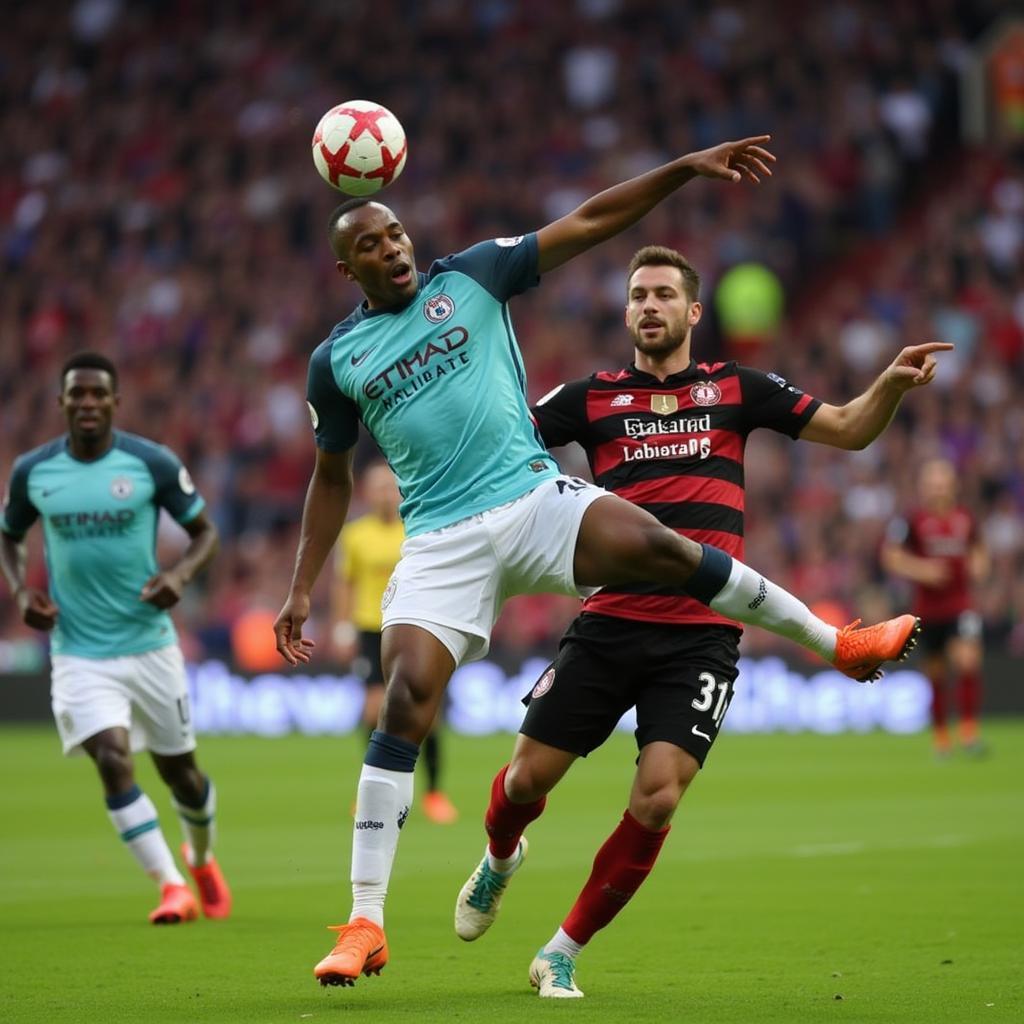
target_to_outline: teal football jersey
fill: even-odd
[[[176,642],[177,636],[170,615],[139,599],[142,586],[157,570],[155,550],[159,507],[165,508],[179,523],[187,523],[205,508],[184,466],[169,449],[131,434],[115,430],[113,446],[98,460],[83,463],[71,456],[66,438],[60,438],[21,456],[14,464],[0,529],[19,541],[38,518],[42,520],[50,596],[60,611],[52,637],[52,652],[92,658],[109,658],[146,652]]]
[[[542,444],[527,403],[525,373],[506,301],[537,282],[537,238],[533,235],[488,241],[434,263],[426,274],[419,274],[419,291],[404,307],[370,311],[364,303],[336,327],[310,358],[307,392],[317,445],[329,453],[347,450],[356,442],[359,421],[363,422],[395,472],[403,498],[400,511],[408,537],[432,530],[519,497],[559,471]]]

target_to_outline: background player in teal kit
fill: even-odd
[[[839,631],[818,619],[799,601],[723,551],[682,537],[636,506],[584,481],[562,476],[540,440],[527,405],[524,369],[507,310],[508,298],[536,284],[538,277],[633,224],[659,202],[695,176],[758,182],[772,160],[765,135],[691,154],[601,193],[537,233],[483,242],[417,273],[412,244],[394,213],[379,203],[355,199],[339,207],[331,218],[330,237],[340,273],[360,286],[367,300],[333,330],[311,357],[307,393],[317,444],[317,461],[307,494],[291,590],[275,624],[278,650],[291,665],[308,660],[311,642],[302,636],[313,586],[347,513],[352,490],[352,450],[362,421],[398,476],[407,541],[383,600],[382,656],[386,685],[385,702],[360,775],[352,855],[353,908],[348,924],[338,926],[335,948],[314,969],[321,984],[351,984],[360,973],[378,973],[388,960],[382,910],[400,829],[409,810],[417,749],[437,713],[448,680],[457,664],[486,654],[491,629],[506,597],[533,592],[581,593],[604,584],[651,581],[680,587],[723,614],[791,637],[857,678],[872,678],[883,660],[904,655],[917,623],[911,615],[866,629]]]
[[[168,448],[112,428],[118,399],[118,377],[113,363],[103,355],[84,353],[69,359],[62,370],[60,400],[69,433],[17,458],[11,473],[0,529],[0,565],[27,625],[52,633],[52,706],[66,755],[85,750],[97,765],[113,825],[147,874],[161,887],[160,905],[149,915],[154,924],[176,923],[197,917],[196,901],[178,869],[161,830],[154,805],[135,783],[131,750],[148,748],[163,780],[169,785],[186,839],[182,852],[197,884],[205,916],[226,917],[230,910],[231,896],[212,853],[216,796],[213,784],[197,768],[182,655],[168,609],[179,600],[183,587],[216,554],[217,532],[184,466]],[[154,556],[158,517],[162,507],[189,533],[190,544],[175,565],[161,571]],[[25,534],[37,519],[42,521],[49,593],[27,585]]]

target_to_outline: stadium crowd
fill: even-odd
[[[423,244],[420,265],[486,237],[520,233],[560,216],[593,191],[683,152],[766,131],[780,160],[775,178],[757,188],[696,183],[624,235],[570,265],[513,305],[534,399],[561,381],[627,362],[631,348],[621,320],[626,263],[641,243],[664,243],[682,250],[704,275],[706,315],[694,338],[698,359],[733,357],[782,374],[825,401],[841,402],[861,390],[904,343],[940,339],[957,343],[934,388],[911,398],[888,433],[865,452],[848,454],[756,435],[748,450],[746,560],[841,619],[883,616],[902,593],[882,576],[876,555],[888,520],[913,501],[914,465],[930,453],[950,456],[994,558],[994,570],[978,595],[989,635],[1024,651],[1024,217],[1024,153],[1009,146],[972,154],[959,141],[958,75],[972,44],[1002,6],[990,0],[888,4],[875,0],[669,4],[648,0],[477,0],[382,0],[308,4],[300,18],[273,3],[40,2],[11,9],[0,49],[0,260],[0,473],[18,454],[62,430],[55,400],[60,363],[72,351],[89,347],[111,354],[122,372],[120,427],[160,439],[186,460],[222,534],[222,552],[204,582],[187,593],[176,616],[189,654],[276,664],[258,642],[284,597],[313,449],[304,397],[307,355],[357,299],[336,273],[325,237],[327,214],[338,198],[317,178],[307,151],[312,129],[325,109],[346,98],[371,97],[396,112],[410,136],[409,166],[385,197]],[[577,606],[567,599],[544,597],[513,601],[494,637],[498,658],[548,651]],[[780,287],[785,305],[756,325],[736,328],[720,284],[728,268],[751,263]],[[0,638],[38,643],[1,596]],[[326,635],[326,585],[312,631]],[[751,632],[748,650],[767,650],[774,639]],[[583,471],[578,454],[565,452],[565,466]],[[375,455],[364,439],[359,466]]]

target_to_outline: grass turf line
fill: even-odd
[[[570,909],[596,851],[625,808],[634,755],[631,737],[620,736],[572,770],[531,830],[531,857],[508,891],[500,919],[482,941],[464,945],[452,931],[453,898],[483,851],[482,816],[491,777],[511,752],[511,736],[474,739],[447,736],[444,751],[448,788],[462,815],[455,827],[433,826],[414,810],[403,834],[387,909],[392,961],[379,978],[359,979],[355,989],[320,991],[311,967],[331,946],[325,926],[347,916],[351,802],[363,744],[362,738],[205,738],[199,760],[217,781],[220,801],[219,855],[236,897],[232,920],[158,929],[145,922],[156,893],[112,833],[91,765],[62,759],[52,729],[0,729],[0,823],[0,1021],[16,1024],[327,1021],[503,1021],[562,1012],[584,1021],[817,1022],[999,1022],[1024,1020],[1024,897],[1020,853],[1024,839],[1024,721],[990,724],[992,759],[934,761],[927,736],[723,736],[682,806],[654,874],[612,926],[598,935],[580,960],[578,982],[588,997],[569,1006],[538,1001],[526,981],[528,962]],[[139,780],[156,803],[173,850],[179,843],[179,824],[148,760],[142,759]]]

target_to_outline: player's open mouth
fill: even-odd
[[[640,325],[640,330],[646,332],[661,329],[664,325],[659,321],[651,319],[644,319]]]
[[[408,284],[412,276],[412,269],[410,265],[405,263],[400,263],[391,271],[391,278],[393,282],[399,285],[403,285]]]

